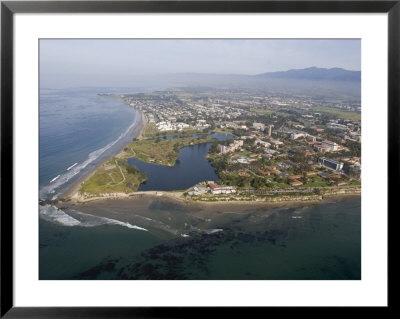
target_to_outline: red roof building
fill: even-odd
[[[271,173],[272,172],[267,172],[263,170],[259,169],[258,168],[257,172],[262,175],[270,175]]]
[[[319,172],[313,171],[308,171],[304,173],[309,176],[311,175],[315,175]]]
[[[290,185],[293,186],[299,186],[303,184],[303,183],[297,180],[294,180],[290,182]]]
[[[250,176],[250,174],[244,171],[242,171],[238,172],[238,175],[241,176],[247,176],[245,177]]]

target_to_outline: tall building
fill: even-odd
[[[272,125],[269,125],[268,136],[271,136],[272,132]]]
[[[318,159],[318,162],[322,165],[326,167],[330,168],[334,170],[342,170],[343,168],[343,164],[342,162],[338,162],[334,160],[328,158],[322,157]]]

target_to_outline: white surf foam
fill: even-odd
[[[61,176],[59,175],[57,176],[50,181],[50,183],[54,182],[56,180]]]
[[[74,164],[67,168],[67,172],[69,170],[78,164],[79,163],[74,163]]]
[[[40,207],[39,212],[41,217],[46,220],[65,226],[95,227],[105,225],[117,225],[133,229],[148,231],[147,229],[134,225],[133,225],[128,222],[124,222],[104,217],[96,216],[88,214],[73,210],[66,212],[52,205],[45,205]]]
[[[52,183],[43,187],[40,191],[40,198],[46,198],[46,195],[54,193],[56,189],[63,185],[76,175],[82,171],[88,165],[97,159],[107,150],[113,146],[123,138],[126,137],[135,126],[138,122],[139,118],[135,116],[133,123],[115,140],[111,142],[102,148],[101,148],[90,153],[85,161],[79,164],[75,165],[75,164],[65,173],[60,175],[55,179],[51,180]],[[58,198],[59,194],[53,197],[53,200]]]
[[[207,234],[211,234],[223,231],[223,229],[210,229],[208,230],[203,230],[203,232]]]
[[[80,226],[85,227],[92,227],[104,225],[117,225],[125,227],[132,229],[136,229],[145,231],[149,231],[147,229],[134,225],[133,225],[128,222],[124,222],[104,217],[83,213],[79,211],[73,210],[68,211],[68,213],[73,216],[81,222]]]
[[[39,210],[40,216],[46,220],[60,224],[66,226],[75,226],[80,225],[80,221],[67,214],[63,211],[52,205],[45,205],[43,206],[39,205],[40,209]]]

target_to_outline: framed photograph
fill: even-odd
[[[394,183],[398,182],[399,54],[400,3],[396,1],[169,1],[1,1],[1,316],[10,317],[171,317],[188,316],[190,311],[206,312],[212,307],[243,307],[267,311],[284,307],[389,307],[388,284],[388,229],[389,207],[394,210]]]

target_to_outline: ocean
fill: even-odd
[[[131,131],[140,120],[139,112],[125,104],[118,98],[99,96],[98,93],[115,93],[102,89],[79,89],[59,90],[41,89],[40,94],[39,137],[39,187],[41,199],[56,199],[66,189],[81,176],[91,170],[102,161],[116,153],[123,145],[132,139]]]
[[[333,198],[324,202],[275,205],[190,205],[157,197],[151,198],[135,198],[128,200],[115,200],[75,205],[61,202],[58,207],[51,205],[39,206],[39,280],[107,279],[114,280],[137,279],[156,280],[160,279],[209,280],[221,279],[240,280],[361,280],[361,197]],[[98,93],[134,93],[135,89],[118,90],[90,89],[49,90],[42,89],[40,93],[40,151],[39,180],[40,199],[57,199],[79,178],[116,152],[134,137],[130,133],[140,120],[139,112],[115,98],[99,96]],[[205,146],[193,146],[185,149],[181,154],[189,159],[196,153],[202,152]],[[183,157],[181,166],[187,170]],[[146,188],[155,185],[148,181]]]
[[[276,206],[225,206],[196,208],[155,198],[143,203],[144,199],[127,201],[125,208],[115,201],[109,205],[102,203],[81,205],[79,214],[70,212],[68,208],[62,208],[81,221],[74,225],[57,223],[40,218],[39,279],[50,279],[171,280],[361,280],[361,202],[359,197],[348,197],[340,200],[334,199],[320,203],[310,203],[298,205],[288,204]],[[144,229],[130,228],[132,224],[138,225]]]

